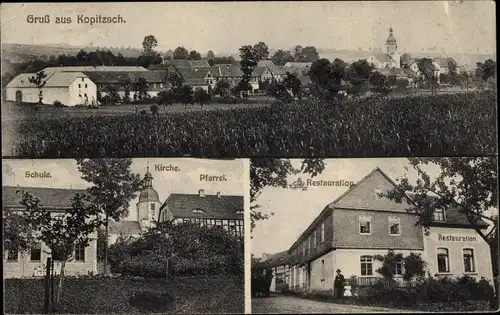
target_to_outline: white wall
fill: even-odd
[[[83,104],[85,104],[85,93],[87,96],[88,104],[97,103],[97,87],[95,83],[88,78],[83,77],[81,78],[77,78],[74,82],[69,85],[69,97],[67,103],[62,102],[68,106],[73,106]]]
[[[335,256],[334,255],[335,251],[332,251],[324,255],[311,262],[311,272],[310,287],[311,291],[323,291],[332,290],[333,288],[334,276],[335,278],[334,260]]]
[[[489,246],[476,231],[472,229],[462,228],[436,227],[431,227],[428,236],[424,236],[424,258],[427,263],[431,275],[433,276],[438,273],[437,260],[437,247],[448,248],[450,273],[446,274],[437,274],[441,276],[460,277],[464,275],[463,248],[472,248],[474,253],[476,272],[466,274],[479,280],[483,277],[489,280],[493,279],[490,250]],[[439,239],[439,233],[443,236],[468,237],[476,239],[469,241],[447,241]]]
[[[22,92],[22,101],[28,103],[37,103],[39,99],[38,96],[39,90],[36,88],[30,88],[32,87],[24,88],[18,88],[8,87],[10,88],[6,88],[6,99],[9,101],[16,101],[16,93],[18,90]]]

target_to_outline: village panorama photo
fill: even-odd
[[[207,160],[186,158],[118,159],[100,159],[16,160],[2,160],[2,180],[4,312],[12,314],[30,313],[35,314],[61,313],[66,314],[124,314],[169,313],[177,314],[220,313],[241,314],[245,312],[245,267],[244,251],[245,217],[244,213],[245,175],[248,160]]]
[[[247,157],[264,156],[287,157],[466,156],[491,155],[497,153],[496,110],[496,35],[495,3],[491,1],[406,1],[250,2],[137,3],[2,3],[1,61],[2,69],[2,156],[22,158],[161,157]]]
[[[409,158],[335,159],[252,159],[250,167],[251,195],[251,275],[252,313],[300,313],[313,314],[360,313],[498,311],[498,279],[499,275],[498,254],[498,158],[461,158]]]

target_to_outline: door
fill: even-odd
[[[22,91],[18,90],[17,90],[15,94],[15,98],[16,102],[21,103],[22,101]]]

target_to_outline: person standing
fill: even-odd
[[[334,288],[337,298],[341,298],[343,297],[344,287],[345,280],[343,275],[341,274],[341,270],[339,269],[337,269],[335,278],[334,283]]]

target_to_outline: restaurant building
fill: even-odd
[[[466,217],[457,208],[438,210],[434,213],[434,219],[429,228],[429,234],[425,235],[423,227],[416,225],[418,217],[406,210],[415,205],[415,201],[409,196],[399,203],[382,196],[382,194],[393,189],[396,185],[381,169],[376,168],[326,207],[298,238],[289,249],[291,263],[289,287],[294,292],[317,292],[332,293],[335,271],[339,268],[346,279],[356,275],[359,286],[371,285],[380,275],[375,271],[383,264],[374,258],[375,255],[386,255],[389,249],[406,256],[411,253],[420,254],[427,263],[428,275],[440,277],[444,276],[457,277],[466,274],[479,279],[483,277],[492,280],[492,271],[489,246],[474,229],[488,227],[482,221],[474,226],[468,222]],[[401,279],[404,272],[403,262],[395,264],[395,279]]]

